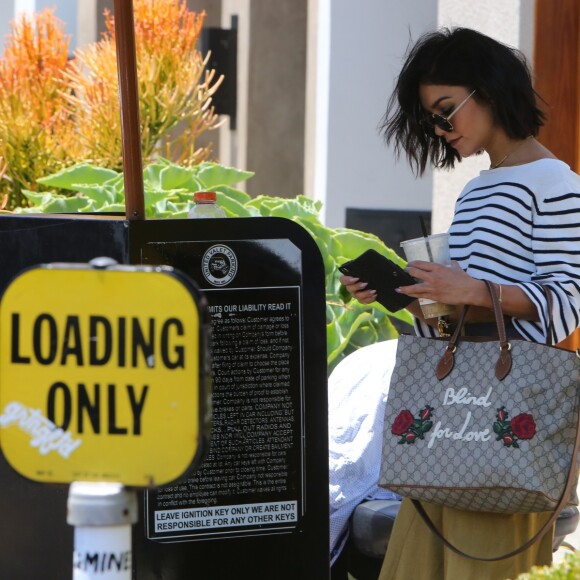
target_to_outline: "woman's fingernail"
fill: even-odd
[[[357,287],[358,287],[359,290],[361,290],[367,287],[368,285],[368,283],[364,282],[360,282]]]

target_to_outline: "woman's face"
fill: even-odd
[[[435,134],[442,137],[463,157],[468,157],[483,149],[488,151],[503,131],[494,125],[492,112],[489,105],[480,103],[475,99],[477,92],[468,98],[471,92],[468,88],[460,86],[424,84],[419,89],[420,100],[426,114],[433,113],[447,117],[460,105],[461,106],[449,121],[454,129],[448,132],[435,125]]]

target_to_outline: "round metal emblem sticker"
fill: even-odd
[[[214,245],[205,252],[202,259],[202,272],[207,281],[214,286],[225,286],[233,280],[236,274],[238,266],[237,258],[234,252],[228,247],[224,245]]]

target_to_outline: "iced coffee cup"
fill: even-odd
[[[411,261],[418,260],[437,263],[450,266],[451,262],[449,250],[448,233],[440,233],[404,241],[400,244],[404,251],[407,261]],[[449,315],[455,312],[455,307],[450,305],[424,298],[419,298],[419,302],[423,314],[425,318],[431,318]]]

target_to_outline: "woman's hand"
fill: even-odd
[[[340,276],[340,282],[344,285],[350,294],[360,302],[364,304],[370,304],[376,300],[376,289],[367,289],[368,283],[362,281],[358,278],[345,275]]]
[[[461,269],[457,262],[452,262],[451,266],[422,261],[412,261],[407,264],[406,271],[419,282],[414,285],[399,287],[398,292],[412,297],[429,299],[452,305],[477,304],[487,303],[487,290],[485,285],[482,281],[473,278]]]
[[[435,263],[420,261],[408,262],[406,271],[420,282],[414,285],[401,287],[397,290],[402,294],[419,298],[425,298],[456,306],[469,305],[477,307],[469,309],[467,320],[472,321],[487,321],[491,316],[492,303],[487,287],[484,281],[472,277],[460,268],[457,262],[453,261],[450,267]],[[539,320],[537,309],[528,296],[517,285],[502,284],[503,291],[502,310],[504,314],[528,320]]]

